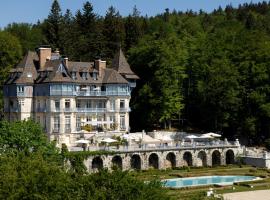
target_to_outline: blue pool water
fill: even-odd
[[[214,184],[227,185],[235,183],[233,182],[238,182],[255,180],[258,179],[254,176],[203,176],[201,177],[197,177],[183,178],[169,179],[163,180],[165,188],[166,187],[173,187],[177,188],[195,186],[210,185]]]

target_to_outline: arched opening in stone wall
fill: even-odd
[[[157,154],[153,153],[149,156],[148,162],[149,160],[149,168],[151,168],[151,167],[155,169],[158,169],[159,167],[159,159]]]
[[[207,166],[207,156],[205,151],[200,151],[197,156],[197,165],[198,167],[203,166]]]
[[[103,168],[103,159],[102,161],[101,157],[95,157],[92,161],[92,169],[98,169],[99,170]]]
[[[132,155],[131,160],[131,168],[133,169],[140,170],[141,168],[141,160],[140,156],[135,154],[136,155]]]
[[[171,152],[167,154],[165,162],[165,168],[172,168],[176,167],[176,157],[174,153]]]
[[[193,163],[192,158],[192,154],[189,152],[185,152],[183,156],[184,164],[186,166],[192,166]]]
[[[212,166],[216,166],[221,165],[221,155],[219,151],[217,150],[215,150],[212,154]]]
[[[235,158],[233,150],[231,150],[231,149],[227,151],[226,154],[226,164],[234,164],[235,162]]]
[[[117,168],[118,169],[122,169],[122,158],[118,155],[117,155],[113,157],[112,160],[112,165],[113,169]]]

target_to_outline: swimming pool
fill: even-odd
[[[170,179],[162,180],[163,183],[164,181],[164,186],[166,187],[170,187],[179,188],[184,187],[199,186],[216,184],[221,185],[229,185],[234,183],[235,182],[251,181],[254,180],[258,179],[257,177],[253,176],[200,176],[202,177],[198,177],[182,178]]]

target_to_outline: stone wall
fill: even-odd
[[[204,166],[223,165],[230,164],[234,163],[236,157],[239,153],[241,151],[240,148],[206,148],[204,149],[197,149],[175,150],[165,150],[129,152],[120,152],[116,154],[112,155],[90,156],[84,162],[85,165],[90,172],[95,172],[99,168],[106,168],[110,170],[112,169],[113,165],[116,165],[124,170],[137,169],[146,170],[152,168],[161,169],[165,169],[174,167],[193,166]],[[99,161],[102,161],[102,165],[100,165]]]

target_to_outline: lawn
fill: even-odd
[[[218,194],[235,192],[256,190],[265,189],[270,189],[270,170],[259,168],[255,168],[251,166],[247,166],[243,165],[242,166],[234,165],[229,166],[209,167],[197,168],[193,168],[185,167],[177,169],[159,170],[136,171],[130,173],[137,178],[144,181],[153,180],[157,179],[158,180],[181,177],[207,176],[212,175],[250,175],[264,178],[262,180],[235,184],[236,185],[220,187],[216,186],[205,186],[188,188],[174,189],[163,188],[168,191],[168,194],[176,199],[186,200],[199,199],[204,199],[206,191],[211,187],[215,189],[213,190]]]

